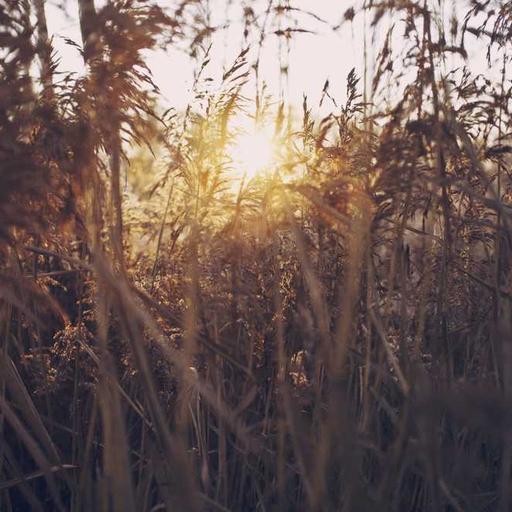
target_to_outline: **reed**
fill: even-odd
[[[46,25],[44,0],[0,0],[0,509],[7,511],[358,511],[507,511],[511,505],[512,294],[511,289],[510,63],[511,7],[506,1],[455,3],[453,14],[436,2],[397,1],[354,4],[330,30],[347,30],[354,21],[365,18],[363,38],[381,44],[373,62],[365,50],[365,69],[349,73],[344,103],[339,106],[325,83],[320,106],[332,105],[332,112],[322,119],[305,96],[301,116],[268,95],[259,75],[265,38],[280,38],[283,83],[287,80],[286,49],[291,40],[308,32],[304,19],[327,25],[331,23],[286,1],[267,1],[260,12],[244,3],[244,49],[214,84],[208,74],[212,27],[207,1],[184,1],[167,9],[150,1],[108,0],[100,8],[90,0],[78,0],[82,41],[70,42],[83,55],[85,74],[62,76]],[[164,45],[188,46],[197,66],[192,102],[185,111],[162,111],[159,94],[144,60],[148,51]],[[255,177],[234,174],[240,118],[270,129],[275,147],[270,168]],[[469,38],[479,38],[477,48],[500,72],[476,76],[467,68]],[[254,100],[246,94],[248,83],[257,87]]]

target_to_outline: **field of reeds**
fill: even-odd
[[[49,35],[45,0],[0,0],[0,511],[11,512],[365,511],[504,512],[512,509],[512,256],[511,80],[512,4],[504,0],[389,0],[340,5],[340,19],[323,21],[331,31],[351,31],[365,41],[361,65],[348,73],[341,103],[326,81],[319,103],[294,105],[267,92],[259,72],[262,46],[276,37],[284,51],[298,37],[314,37],[301,23],[316,16],[287,0],[242,1],[242,46],[217,79],[209,77],[212,27],[207,11],[216,1],[68,0],[77,13],[82,39],[68,42],[83,59],[83,73],[66,73]],[[145,59],[151,50],[177,46],[196,64],[192,101],[186,109],[164,108]],[[265,172],[247,172],[264,150],[252,133],[253,152],[241,159],[240,136],[250,126],[269,132]],[[342,54],[305,57],[331,59],[333,68]],[[289,64],[279,61],[284,84]],[[474,58],[484,63],[475,71]]]

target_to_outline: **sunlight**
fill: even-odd
[[[268,127],[258,127],[243,131],[239,136],[235,138],[230,148],[230,154],[232,162],[232,172],[236,178],[245,178],[250,180],[269,169],[276,160],[276,145],[273,139],[272,130]]]

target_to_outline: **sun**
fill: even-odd
[[[269,127],[262,127],[254,127],[241,131],[230,146],[231,167],[234,178],[244,178],[249,180],[271,169],[272,165],[276,163],[276,145],[272,131]]]

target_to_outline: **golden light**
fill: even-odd
[[[276,161],[276,145],[273,136],[272,130],[268,127],[252,127],[251,129],[242,131],[234,140],[230,148],[231,164],[231,168],[235,178],[244,178],[249,180],[269,170]]]

